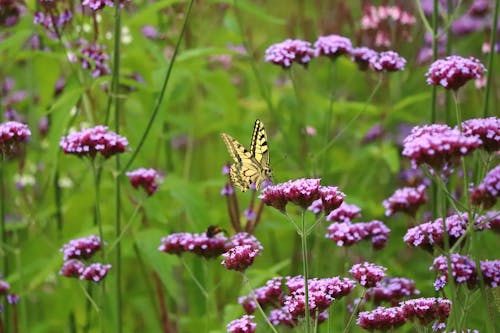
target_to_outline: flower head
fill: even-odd
[[[471,202],[476,205],[480,205],[482,204],[485,209],[492,207],[497,201],[497,199],[500,195],[500,164],[493,169],[487,173],[482,182],[476,187],[471,189]]]
[[[495,288],[500,286],[500,260],[489,260],[491,261],[485,260],[487,261],[480,261],[480,266],[481,270],[484,280],[485,285]]]
[[[271,323],[275,326],[281,325],[286,326],[292,328],[298,325],[299,320],[295,318],[284,308],[277,308],[279,309],[274,309],[270,311],[268,318]]]
[[[427,164],[435,169],[444,168],[448,166],[457,164],[460,157],[468,154],[481,145],[481,140],[476,136],[467,136],[462,133],[456,128],[451,128],[446,125],[434,124],[433,125],[417,126],[413,128],[410,135],[403,140],[404,148],[402,154],[411,160],[413,167],[423,164]]]
[[[275,277],[274,279],[268,280],[264,286],[254,289],[252,294],[238,298],[238,303],[242,305],[247,313],[247,314],[251,314],[255,311],[257,307],[254,302],[253,295],[255,298],[261,307],[266,307],[267,305],[280,304],[280,301],[283,294],[282,286],[283,278],[281,277]]]
[[[484,75],[486,71],[485,67],[481,63],[478,59],[472,57],[468,58],[464,58],[459,56],[449,56],[444,59],[440,59],[432,63],[426,75],[428,84],[433,85],[440,85],[446,89],[456,90],[462,86],[468,81],[473,79],[477,79]]]
[[[18,145],[26,141],[31,135],[31,133],[27,125],[16,121],[8,121],[0,124],[0,153],[7,155],[11,154],[15,152]]]
[[[500,118],[496,117],[490,117],[488,118],[483,118],[471,119],[467,120],[462,123],[462,130],[465,135],[472,136],[479,136],[482,142],[482,146],[485,150],[490,152],[494,152],[500,149]]]
[[[259,198],[263,200],[266,205],[272,206],[284,212],[288,202],[291,202],[305,209],[306,209],[316,200],[320,198],[320,179],[306,179],[302,178],[284,183],[280,183],[276,185],[272,185],[265,188],[262,192]],[[336,200],[335,195],[330,200]]]
[[[255,257],[260,254],[260,250],[254,248],[250,245],[240,245],[231,248],[226,252],[222,254],[224,259],[221,264],[225,266],[227,270],[245,271],[249,266],[253,264]]]
[[[88,266],[82,269],[79,278],[82,280],[86,280],[94,282],[99,282],[105,278],[108,272],[111,268],[112,267],[110,264],[94,263],[93,263]]]
[[[68,243],[63,245],[60,251],[64,253],[64,260],[75,259],[88,259],[93,256],[96,252],[100,250],[103,244],[98,236],[92,235],[91,236],[74,239]]]
[[[147,193],[149,197],[158,190],[158,184],[161,180],[161,176],[157,170],[151,168],[147,169],[143,168],[138,169],[125,173],[129,180],[132,186],[137,189],[137,188],[142,187]]]
[[[349,246],[367,238],[371,238],[373,249],[379,249],[384,248],[390,233],[390,230],[383,222],[376,220],[369,222],[352,223],[350,222],[332,223],[328,228],[327,234],[324,236],[336,242],[337,246]]]
[[[305,66],[309,63],[314,55],[314,51],[311,46],[311,43],[302,40],[294,39],[288,39],[283,42],[271,45],[265,52],[265,61],[282,66],[284,68],[289,68],[295,62]]]
[[[378,72],[386,71],[389,72],[399,71],[403,71],[406,63],[406,60],[397,53],[393,51],[386,51],[380,53],[375,57],[371,57],[369,61],[370,67],[374,70]]]
[[[353,61],[357,63],[359,69],[364,71],[368,69],[369,66],[372,58],[377,58],[379,53],[374,50],[367,47],[359,47],[357,48],[352,49],[351,53],[351,57]]]
[[[7,282],[3,280],[0,280],[0,295],[6,295],[10,288],[10,284]]]
[[[85,129],[79,132],[70,133],[68,136],[61,138],[60,145],[63,150],[66,154],[74,154],[83,157],[88,157],[95,158],[98,153],[102,155],[104,158],[108,158],[115,154],[126,152],[129,148],[127,139],[111,131],[109,131],[107,126],[98,125],[92,128]]]
[[[414,295],[418,295],[420,292],[415,287],[415,281],[406,278],[398,277],[390,278],[392,277],[386,277],[380,281],[377,285],[367,290],[365,298],[367,300],[372,300],[376,305],[384,301],[389,302],[393,305],[397,305],[402,298]]]
[[[114,1],[112,0],[83,0],[81,5],[89,8],[95,11],[102,9],[107,6],[110,7],[114,7]],[[123,6],[126,0],[120,0],[120,6]]]
[[[445,322],[451,311],[451,301],[447,299],[431,297],[433,298],[421,298],[408,300],[400,303],[400,305],[406,318],[409,320],[417,319],[421,325],[426,325],[434,321],[441,322]]]
[[[477,282],[477,274],[475,262],[468,257],[452,253],[450,256],[450,265],[453,278],[454,278],[456,284],[465,283],[470,287],[474,287]],[[448,265],[447,256],[441,255],[435,259],[430,269],[434,270],[438,273],[434,284],[436,290],[441,290],[448,281]]]
[[[256,330],[257,325],[254,321],[255,316],[249,315],[244,315],[242,318],[231,321],[227,326],[227,332],[232,333],[254,333]]]
[[[81,273],[85,267],[84,263],[76,259],[71,259],[64,262],[59,272],[60,275],[67,277],[79,278]]]
[[[373,264],[374,263],[363,262],[365,263],[357,264],[353,265],[349,272],[359,283],[362,286],[366,288],[371,288],[377,285],[378,282],[384,278],[387,268]]]
[[[386,209],[385,215],[388,216],[394,215],[397,212],[403,212],[411,216],[415,216],[416,212],[420,206],[427,202],[427,197],[425,193],[425,186],[421,184],[418,188],[410,187],[406,187],[399,189],[397,189],[393,195],[387,199],[383,201],[383,205]]]
[[[314,54],[316,57],[321,56],[332,57],[337,57],[344,54],[350,54],[352,48],[352,44],[350,39],[342,36],[336,35],[329,35],[327,36],[320,36],[314,44]]]
[[[94,78],[112,73],[109,64],[110,57],[105,51],[105,47],[101,45],[97,44],[82,43],[82,46],[80,50],[81,56],[79,60],[83,69],[87,69],[91,71]]]
[[[337,208],[330,212],[326,218],[327,221],[342,222],[351,222],[353,219],[361,217],[361,209],[357,206],[352,204],[348,204],[344,202]]]
[[[407,321],[403,313],[403,308],[399,307],[392,307],[388,308],[382,307],[378,307],[371,311],[360,312],[357,319],[357,325],[367,330],[372,331],[376,330],[387,331],[392,330],[401,326]]]
[[[161,243],[162,243],[157,250],[170,254],[177,254],[179,255],[185,252],[190,252],[202,257],[209,258],[217,257],[226,251],[227,240],[224,236],[208,237],[205,232],[201,234],[181,233],[173,233],[166,237],[162,238]]]
[[[338,189],[338,187],[330,186],[319,186],[319,192],[325,214],[329,214],[333,210],[339,208],[343,202],[345,194]]]

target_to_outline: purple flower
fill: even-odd
[[[420,247],[431,252],[432,252],[434,246],[442,247],[444,242],[443,227],[443,218],[439,218],[433,221],[424,223],[409,229],[403,238],[408,245],[412,247]],[[447,217],[445,221],[446,229],[449,236],[450,245],[454,244],[455,241],[465,233],[468,225],[468,215],[464,213],[462,214],[457,214]]]
[[[378,72],[385,71],[390,72],[399,71],[403,71],[406,63],[406,60],[397,53],[393,51],[385,51],[387,52],[382,52],[378,54],[378,56],[370,58],[369,63],[372,69]]]
[[[174,233],[161,239],[161,244],[157,250],[170,254],[177,254],[179,255],[185,252],[191,252],[199,256],[207,258],[212,258],[217,257],[226,251],[227,244],[226,243],[227,239],[223,236],[217,237],[208,237],[205,232],[201,234],[181,233]]]
[[[338,187],[330,186],[319,186],[319,192],[325,214],[328,214],[335,209],[339,208],[343,202],[345,195],[344,193],[340,191]]]
[[[467,120],[462,123],[462,130],[464,135],[473,136],[479,136],[482,142],[482,148],[489,152],[494,152],[500,149],[500,118],[496,117],[491,117],[487,118],[483,118],[471,119]]]
[[[109,74],[111,73],[108,63],[110,59],[109,55],[105,53],[105,47],[101,45],[97,44],[91,44],[83,43],[83,47],[79,50],[82,55],[79,59],[83,68],[91,71],[94,78]]]
[[[456,284],[466,283],[471,289],[477,284],[477,274],[475,262],[468,257],[452,253],[450,256],[450,265],[453,278]],[[434,270],[438,273],[434,284],[435,290],[441,290],[445,286],[448,281],[448,267],[447,256],[442,255],[434,259],[433,265],[429,267],[430,270]]]
[[[326,218],[327,221],[342,222],[351,222],[353,219],[361,217],[361,209],[357,206],[352,204],[348,204],[344,202],[338,207],[338,208],[330,212],[330,213]]]
[[[227,332],[234,333],[254,333],[256,330],[257,324],[253,321],[255,317],[251,315],[244,315],[242,318],[231,321],[227,326]]]
[[[112,0],[83,0],[82,2],[82,6],[86,6],[95,11],[102,9],[106,6],[111,7],[115,6],[114,5],[114,1]],[[120,6],[123,6],[126,0],[120,0]]]
[[[379,330],[383,331],[387,331],[395,329],[401,326],[405,323],[406,319],[404,315],[401,307],[392,307],[388,308],[382,307],[378,307],[371,311],[359,312],[356,324],[369,331]]]
[[[64,253],[64,260],[75,259],[88,259],[101,249],[102,245],[101,239],[98,236],[92,235],[91,236],[70,240],[70,243],[64,244],[60,251]]]
[[[142,34],[147,38],[153,40],[157,39],[159,36],[158,30],[153,26],[151,25],[143,25],[141,29]]]
[[[2,154],[9,155],[15,153],[19,145],[20,144],[25,142],[31,135],[31,133],[27,125],[25,124],[14,121],[9,121],[0,124],[0,151]]]
[[[112,267],[110,264],[94,263],[93,263],[88,266],[82,269],[80,275],[80,280],[85,280],[95,282],[99,282],[105,278],[108,272],[111,268]]]
[[[295,62],[305,66],[309,63],[314,55],[314,51],[311,46],[311,43],[305,41],[288,39],[283,42],[271,45],[265,52],[265,61],[287,68],[291,67],[292,63]]]
[[[84,263],[76,259],[71,259],[64,262],[59,272],[60,275],[67,277],[79,278],[81,273],[85,267]]]
[[[476,187],[470,190],[471,194],[471,202],[476,205],[483,205],[484,208],[487,209],[493,206],[497,201],[497,199],[500,195],[500,164],[493,169],[487,173],[482,182]]]
[[[406,278],[398,277],[392,278],[390,277],[386,277],[379,282],[376,286],[369,289],[368,288],[364,299],[373,301],[376,305],[384,301],[389,302],[393,305],[397,305],[402,298],[414,295],[418,295],[420,292],[415,287],[415,281]]]
[[[220,195],[223,196],[230,196],[234,194],[234,190],[231,183],[229,182],[228,181],[222,189],[221,188]]]
[[[18,1],[13,1],[5,0],[0,2],[0,26],[8,28],[13,26],[17,24],[22,16],[26,13],[26,8],[22,2]]]
[[[481,146],[481,140],[476,136],[467,136],[462,133],[456,128],[451,129],[448,125],[434,124],[433,125],[415,126],[412,130],[409,136],[405,138],[403,142],[404,148],[402,154],[410,159],[413,167],[415,168],[419,165],[423,164],[427,164],[433,168],[438,170],[458,163],[460,157],[468,154],[477,148]]]
[[[316,200],[320,198],[320,179],[306,179],[302,178],[296,180],[269,186],[264,189],[259,197],[263,200],[265,204],[277,208],[284,213],[287,202],[291,202],[305,209],[306,209]]]
[[[254,290],[253,294],[260,306],[264,308],[268,305],[279,304],[283,293],[282,287],[283,277],[276,277],[272,279],[267,281],[265,285]],[[257,307],[253,299],[252,293],[251,295],[240,297],[237,302],[242,305],[247,313],[247,314],[251,314],[255,311]]]
[[[126,173],[127,178],[128,177],[131,184],[135,189],[142,187],[147,193],[149,197],[158,190],[158,183],[161,182],[161,177],[160,173],[156,170],[151,168],[147,169],[143,168],[140,168]]]
[[[226,245],[226,249],[237,246],[249,245],[254,249],[261,251],[263,248],[261,244],[256,237],[248,233],[244,232],[240,232],[232,236]]]
[[[374,220],[374,221],[363,223],[353,223],[349,222],[333,223],[328,227],[328,231],[325,237],[337,243],[337,246],[349,246],[367,238],[371,237],[372,245],[374,249],[381,249],[385,246],[390,233],[390,229],[386,227],[384,223],[380,221]]]
[[[421,185],[416,188],[412,187],[406,187],[399,189],[397,189],[393,195],[387,199],[383,201],[383,205],[386,209],[385,216],[391,216],[398,212],[402,212],[414,217],[419,207],[427,202],[427,197],[425,193],[425,189],[426,189],[424,185]]]
[[[268,318],[271,323],[275,326],[281,325],[286,326],[292,328],[298,325],[299,320],[295,318],[284,308],[277,308],[279,309],[274,309],[270,311]]]
[[[323,206],[321,198],[316,200],[312,202],[312,204],[306,209],[312,212],[316,215],[320,214],[323,210]]]
[[[349,54],[352,50],[352,44],[350,39],[342,36],[336,35],[329,35],[327,36],[320,36],[314,44],[314,55],[317,57],[321,56],[325,56],[334,58],[344,54]]]
[[[365,262],[364,263],[358,264],[353,265],[349,272],[358,282],[362,286],[366,288],[371,288],[377,285],[377,283],[385,277],[385,272],[387,268],[373,264],[374,263]]]
[[[488,211],[485,215],[481,216],[475,221],[475,225],[478,231],[479,230],[483,230],[490,229],[494,232],[496,233],[500,233],[500,211]]]
[[[0,280],[0,295],[6,295],[10,288],[11,287],[9,283],[3,280]]]
[[[93,158],[99,153],[105,158],[108,158],[115,154],[124,152],[129,149],[127,139],[111,131],[109,131],[107,126],[98,125],[92,128],[85,129],[79,132],[70,133],[68,136],[61,138],[60,145],[63,150],[66,154],[74,154],[82,157],[87,156]]]
[[[444,59],[440,59],[432,63],[426,75],[428,84],[433,85],[440,85],[446,89],[451,89],[456,90],[462,86],[468,81],[472,79],[477,79],[483,76],[486,71],[485,67],[481,63],[478,59],[472,57],[468,58],[464,58],[459,56],[449,56]]]
[[[17,294],[9,294],[6,296],[8,304],[14,305],[18,304],[20,298],[19,297]]]
[[[480,261],[480,266],[481,270],[484,280],[485,285],[489,286],[493,288],[500,286],[500,260],[494,260],[488,261]]]
[[[256,256],[260,254],[260,250],[254,248],[250,245],[241,245],[230,248],[227,252],[222,254],[224,259],[221,264],[225,266],[225,268],[229,270],[244,271],[251,265],[252,265]]]
[[[421,298],[408,300],[400,303],[400,305],[407,320],[418,320],[421,325],[426,325],[434,321],[441,322],[445,322],[451,311],[451,301],[447,299],[431,297],[433,298]]]
[[[374,58],[378,57],[378,53],[374,50],[366,47],[360,47],[352,49],[351,53],[352,61],[353,61],[357,63],[359,69],[363,71],[368,69],[370,63],[372,58]]]
[[[58,13],[50,12],[35,12],[34,17],[33,23],[38,24],[44,27],[52,38],[57,38],[58,33],[70,22],[73,16],[72,12],[68,9],[64,9],[64,10]]]
[[[371,142],[373,142],[381,138],[384,134],[384,130],[381,124],[377,123],[368,130],[364,136],[362,142],[363,144],[367,144]]]

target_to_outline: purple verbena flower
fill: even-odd
[[[350,54],[352,48],[352,44],[350,39],[342,36],[336,35],[330,35],[326,36],[320,36],[314,44],[314,54],[316,57],[323,56],[335,58],[341,55]]]
[[[115,154],[126,152],[129,148],[127,139],[111,131],[109,131],[107,126],[98,125],[92,128],[85,129],[78,132],[71,133],[67,136],[61,138],[60,145],[63,150],[66,154],[74,154],[80,157],[88,156],[94,159],[99,152],[104,158],[108,158]]]
[[[223,196],[230,196],[234,194],[234,188],[233,188],[231,183],[229,182],[228,181],[222,189],[221,188],[220,195]]]
[[[224,260],[220,263],[225,266],[225,268],[229,270],[244,271],[254,262],[256,256],[260,254],[260,250],[254,248],[250,245],[239,245],[229,249],[228,251],[222,254]]]
[[[131,184],[135,189],[142,187],[147,193],[149,197],[158,190],[158,186],[161,181],[161,177],[160,173],[156,170],[151,168],[148,169],[144,168],[140,168],[126,173],[127,178],[128,177]]]
[[[153,40],[157,39],[159,36],[158,30],[154,26],[150,25],[143,25],[141,29],[142,34],[147,38]]]
[[[348,204],[344,201],[338,208],[330,212],[326,218],[327,221],[340,222],[351,222],[353,219],[361,217],[361,209],[357,206],[353,204]]]
[[[102,248],[102,243],[100,237],[93,235],[89,235],[91,236],[79,238],[71,240],[66,244],[64,244],[60,251],[64,254],[64,260],[75,259],[88,259],[94,255],[98,251]]]
[[[81,63],[82,68],[87,69],[91,71],[94,78],[109,74],[111,73],[111,69],[110,69],[108,64],[110,59],[109,55],[105,51],[105,47],[101,45],[97,44],[93,44],[83,43],[83,47],[79,50],[82,56],[79,59]]]
[[[281,66],[286,69],[290,67],[295,62],[305,66],[309,63],[314,55],[314,51],[311,46],[311,43],[302,40],[294,39],[288,39],[283,42],[271,45],[265,52],[265,61]]]
[[[254,321],[255,316],[251,315],[244,315],[242,318],[231,321],[227,326],[227,332],[232,333],[254,333],[256,330],[257,325]]]
[[[226,245],[226,249],[230,249],[232,247],[247,245],[251,246],[252,248],[260,251],[263,250],[263,247],[256,237],[254,235],[244,232],[239,232],[231,237],[227,243]]]
[[[3,280],[0,280],[0,295],[6,295],[10,288],[10,284],[7,282]]]
[[[380,281],[377,285],[367,290],[365,297],[366,300],[372,300],[375,304],[379,304],[382,302],[390,302],[393,306],[397,305],[402,298],[414,295],[418,295],[420,292],[415,287],[415,281],[406,278],[398,277],[390,278],[392,277],[386,277]]]
[[[451,301],[447,299],[431,297],[433,298],[421,298],[408,300],[400,303],[400,305],[407,320],[418,320],[421,325],[427,325],[430,323],[435,321],[440,322],[445,322],[447,319],[451,311]]]
[[[387,268],[373,264],[374,263],[365,262],[364,263],[358,264],[353,265],[349,272],[358,282],[362,286],[366,288],[371,288],[377,285],[377,283],[385,277],[385,272]]]
[[[480,266],[481,270],[484,280],[485,285],[489,286],[490,287],[495,288],[500,286],[500,260],[487,260],[485,261],[480,261]]]
[[[497,201],[498,197],[500,197],[500,164],[488,172],[480,184],[476,187],[470,189],[471,195],[471,202],[476,205],[482,205],[486,209],[491,208]]]
[[[312,204],[306,209],[312,212],[316,215],[320,214],[323,210],[323,206],[321,198],[316,200],[312,202]]]
[[[75,259],[72,259],[65,261],[59,271],[59,274],[63,276],[68,277],[79,278],[81,273],[85,267],[85,264],[79,260]]]
[[[500,150],[500,118],[496,117],[490,117],[488,118],[484,118],[470,119],[463,122],[461,126],[464,134],[470,136],[479,136],[482,142],[482,148],[489,152],[494,152]]]
[[[326,215],[335,209],[339,208],[343,202],[345,195],[344,193],[340,191],[338,187],[330,186],[319,186],[319,192],[322,203],[323,209]]]
[[[367,238],[371,237],[372,245],[374,249],[381,249],[385,246],[391,230],[381,221],[374,220],[370,222],[351,223],[351,222],[332,223],[329,227],[325,237],[337,243],[337,246],[349,246]]]
[[[80,276],[80,280],[85,280],[95,282],[97,283],[104,279],[111,268],[112,266],[109,264],[96,263],[92,263],[86,267],[81,270]]]
[[[177,254],[179,255],[185,252],[190,252],[202,257],[209,258],[217,257],[226,251],[227,243],[226,245],[227,240],[224,236],[216,237],[208,237],[205,232],[201,234],[194,234],[182,232],[183,233],[174,233],[161,239],[161,244],[157,250],[170,254]]]
[[[356,62],[358,66],[359,69],[363,71],[368,69],[369,66],[372,58],[377,58],[379,53],[374,50],[367,47],[359,47],[357,48],[352,49],[351,54],[352,61]]]
[[[406,63],[406,60],[397,53],[393,51],[386,51],[380,53],[376,56],[370,58],[369,63],[371,68],[376,71],[379,72],[385,71],[390,72],[399,71],[403,71]]]
[[[429,69],[426,75],[428,84],[433,85],[440,85],[446,89],[456,90],[462,86],[468,81],[473,79],[477,79],[484,75],[486,71],[485,67],[481,63],[478,59],[472,57],[468,58],[464,58],[459,56],[449,56],[444,59],[440,59],[431,64]]]
[[[406,321],[402,308],[398,306],[399,307],[392,307],[388,308],[382,307],[378,307],[371,311],[359,312],[357,320],[357,325],[371,332],[375,330],[387,331],[395,329],[403,325]]]
[[[12,305],[17,305],[20,299],[18,295],[16,294],[8,294],[6,297],[8,303]]]
[[[477,284],[477,274],[475,262],[466,256],[453,253],[450,256],[450,264],[452,276],[457,284],[466,283],[471,289]],[[432,266],[428,269],[437,271],[437,276],[434,284],[435,290],[441,290],[445,286],[448,281],[448,265],[447,256],[442,255],[434,259]]]
[[[287,202],[291,202],[305,209],[306,209],[316,200],[320,198],[320,179],[306,179],[302,178],[299,179],[266,187],[262,192],[259,198],[263,200],[265,204],[277,208],[284,213]]]
[[[271,323],[275,326],[281,325],[292,328],[298,325],[299,322],[297,318],[294,318],[284,307],[282,308],[274,309],[270,311],[268,318]]]
[[[392,196],[382,202],[386,210],[385,213],[386,216],[391,216],[398,212],[402,212],[414,217],[419,207],[427,202],[427,197],[425,193],[426,186],[421,185],[417,187],[406,187],[396,190]]]
[[[283,278],[281,277],[275,277],[275,278],[268,280],[264,286],[254,289],[252,294],[238,298],[238,303],[242,305],[247,313],[247,314],[251,314],[255,311],[257,307],[254,301],[253,296],[255,296],[255,298],[261,307],[265,307],[269,305],[280,304],[280,301],[283,294],[282,286]]]
[[[404,148],[402,154],[410,159],[413,167],[415,168],[419,165],[426,164],[437,170],[457,164],[460,157],[469,154],[475,149],[481,146],[482,143],[478,136],[467,136],[462,133],[456,128],[451,129],[448,125],[434,124],[433,125],[415,126],[412,130],[410,135],[403,140]]]
[[[25,142],[31,136],[31,132],[27,125],[16,121],[9,121],[0,124],[0,152],[5,155],[9,155],[14,153],[17,149],[20,144]]]

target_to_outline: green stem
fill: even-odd
[[[493,74],[494,74],[494,68],[495,48],[496,38],[498,26],[498,18],[500,10],[500,0],[496,0],[495,5],[493,17],[493,25],[491,30],[490,43],[490,51],[488,61],[487,83],[486,84],[484,100],[483,109],[483,117],[487,118],[489,109],[489,98],[491,90]]]
[[[278,332],[274,326],[269,320],[268,317],[262,308],[256,297],[253,289],[248,278],[245,274],[244,272],[240,273],[242,274],[243,280],[247,286],[250,292],[250,294],[258,309],[268,325],[274,333],[278,333]]]
[[[343,333],[345,333],[349,332],[353,322],[353,319],[356,315],[361,304],[365,297],[366,291],[368,290],[364,289],[363,288],[363,292],[356,305],[351,314],[345,327],[343,331]]]
[[[305,297],[305,332],[308,333],[310,332],[311,323],[310,322],[309,295],[308,280],[308,265],[307,242],[307,236],[306,231],[305,214],[306,210],[304,208],[302,211],[302,226],[301,230],[302,230],[301,236],[302,244],[303,270],[304,281]]]
[[[2,153],[0,164],[0,208],[1,230],[1,250],[3,253],[4,259],[2,276],[7,277],[9,274],[9,252],[7,248],[7,229],[5,216],[6,216],[5,210],[6,204],[5,177],[6,157],[4,151]],[[6,332],[10,332],[10,315],[9,306],[6,306],[4,309],[5,326],[4,327]]]
[[[188,7],[181,30],[181,31],[174,50],[161,88],[160,93],[157,99],[151,116],[144,132],[137,146],[132,155],[125,165],[124,170],[127,170],[131,165],[137,156],[143,145],[150,131],[162,104],[166,89],[167,85],[169,81],[173,66],[175,62],[180,46],[182,40],[189,20],[190,15],[194,0],[190,0],[188,6]]]
[[[99,235],[101,244],[104,244],[103,230],[102,225],[100,207],[100,188],[99,173],[100,175],[99,167],[95,167],[97,166],[94,158],[91,162],[92,169],[94,177],[95,202],[95,207],[94,205],[95,213],[95,223],[98,227]],[[101,246],[101,250],[102,258],[105,259],[105,251],[104,246]]]

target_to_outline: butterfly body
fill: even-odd
[[[232,183],[244,192],[254,184],[257,191],[264,180],[272,180],[272,171],[269,162],[269,150],[267,138],[263,123],[259,120],[256,120],[253,131],[250,150],[247,149],[230,135],[223,133],[221,135],[234,162],[230,168],[230,176]]]

